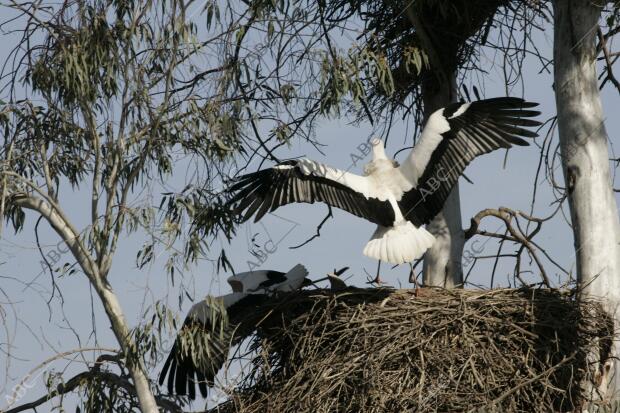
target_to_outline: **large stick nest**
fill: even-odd
[[[592,378],[588,364],[594,350],[597,361],[608,357],[614,327],[597,302],[575,300],[573,292],[552,290],[424,290],[418,297],[410,290],[372,289],[349,289],[339,292],[318,290],[285,296],[272,303],[270,315],[262,320],[252,345],[257,352],[250,372],[225,403],[212,410],[220,412],[317,412],[478,411],[569,411],[581,406],[585,399],[582,382]]]

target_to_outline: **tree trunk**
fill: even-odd
[[[617,207],[611,184],[607,136],[597,80],[595,40],[602,9],[593,2],[581,0],[555,0],[554,5],[554,75],[559,134],[564,174],[573,227],[577,278],[581,294],[603,299],[607,310],[614,317],[615,329],[618,332],[618,322],[620,298],[620,224]],[[598,389],[605,398],[614,397],[620,388],[620,364],[602,354],[597,361],[598,371],[594,373]],[[618,342],[614,340],[613,355],[618,356]]]
[[[48,202],[26,196],[17,196],[14,202],[21,207],[35,211],[45,218],[66,244],[93,286],[101,300],[110,321],[112,329],[126,358],[127,367],[132,378],[140,405],[140,410],[144,413],[157,413],[158,409],[153,393],[150,387],[150,383],[143,366],[139,360],[132,360],[135,345],[131,341],[129,336],[130,330],[117,297],[105,279],[104,275],[100,273],[95,263],[89,256],[80,240],[78,233],[73,227],[68,224],[59,208],[50,206]]]
[[[144,368],[139,359],[132,361],[132,344],[129,338],[130,331],[120,305],[116,296],[107,283],[101,283],[97,291],[104,305],[107,314],[111,322],[113,330],[121,346],[126,358],[127,367],[134,383],[140,406],[140,410],[144,413],[158,413],[158,408],[149,381]]]
[[[423,285],[428,286],[438,286],[447,288],[462,287],[463,279],[462,266],[461,262],[464,244],[460,204],[459,188],[457,183],[448,198],[442,210],[426,228],[436,237],[436,243],[425,253],[423,267]],[[426,119],[436,110],[456,100],[456,73],[451,73],[449,81],[444,82],[439,81],[435,78],[429,79],[422,83],[422,95]]]

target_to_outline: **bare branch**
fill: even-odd
[[[603,33],[600,26],[597,31],[597,35],[599,40],[599,47],[603,52],[605,58],[606,66],[606,71],[607,75],[605,79],[602,83],[600,87],[602,89],[606,82],[609,81],[618,89],[618,92],[620,92],[620,83],[614,75],[612,67],[613,66],[612,57],[609,50],[607,46],[606,38]]]
[[[477,234],[501,239],[503,241],[512,241],[522,244],[522,247],[517,254],[517,264],[515,268],[515,273],[518,277],[519,271],[520,259],[522,248],[526,248],[538,267],[542,278],[545,285],[550,288],[551,284],[542,262],[538,256],[537,251],[539,248],[532,242],[531,238],[540,230],[540,226],[543,221],[543,219],[533,217],[520,211],[517,212],[507,208],[499,208],[498,210],[492,209],[486,209],[481,211],[472,218],[470,228],[465,231],[465,238],[468,239]],[[493,216],[503,221],[510,236],[506,235],[490,233],[479,229],[480,221],[486,216]],[[519,227],[516,219],[517,215],[531,221],[535,222],[539,225],[533,231],[528,234],[524,234]],[[516,222],[517,228],[513,227],[513,222]]]
[[[307,244],[321,235],[320,232],[323,226],[326,222],[328,219],[333,217],[332,210],[330,205],[327,205],[328,209],[328,213],[327,214],[319,224],[316,229],[316,234],[313,235],[313,236],[302,243],[296,246],[292,246],[288,248],[290,249],[296,249],[301,247]]]
[[[77,374],[64,383],[59,384],[47,394],[33,401],[13,408],[5,411],[2,413],[17,413],[32,409],[36,411],[36,408],[54,398],[71,392],[84,385],[85,382],[91,381],[97,379],[114,385],[122,388],[128,393],[134,397],[137,395],[136,391],[132,383],[126,378],[108,371],[103,371],[93,368],[91,370]],[[161,396],[156,396],[155,399],[158,406],[162,408],[164,412],[181,413],[183,409],[170,400]]]

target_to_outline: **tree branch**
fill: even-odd
[[[316,229],[316,234],[302,243],[296,246],[292,246],[288,248],[290,249],[297,249],[307,244],[316,238],[320,237],[320,232],[323,226],[329,218],[333,217],[332,210],[330,205],[326,205],[328,206],[328,213],[325,217],[319,224]]]
[[[613,62],[612,62],[609,50],[607,46],[606,39],[600,27],[599,27],[597,31],[597,35],[600,43],[600,49],[602,49],[605,58],[607,75],[606,78],[602,83],[600,87],[603,87],[607,81],[611,81],[612,83],[618,90],[620,93],[620,83],[615,77],[612,68]]]
[[[2,413],[17,413],[32,409],[36,410],[37,407],[56,397],[72,392],[84,384],[85,381],[90,381],[97,379],[107,382],[122,388],[134,397],[137,397],[136,390],[130,381],[123,377],[108,371],[103,371],[93,368],[91,370],[77,374],[64,383],[58,384],[54,390],[52,390],[47,394],[33,401],[13,408],[5,411]],[[181,413],[182,409],[172,401],[160,396],[155,396],[156,404],[166,412]]]
[[[523,247],[527,249],[529,254],[534,260],[539,268],[541,277],[543,278],[543,282],[547,287],[551,287],[550,281],[542,263],[536,252],[537,246],[530,240],[540,229],[543,219],[533,217],[520,211],[518,212],[505,208],[498,209],[485,209],[476,214],[471,220],[470,228],[465,231],[465,239],[469,239],[477,234],[515,242],[522,244],[522,247],[517,255],[517,265],[514,272],[519,273],[520,258]],[[479,229],[480,221],[486,216],[493,216],[503,221],[510,236],[501,234],[489,233]],[[524,234],[521,230],[517,221],[517,229],[513,225],[513,218],[520,216],[530,221],[537,222],[537,226],[530,234]]]
[[[10,201],[19,207],[32,210],[44,217],[61,238],[69,247],[72,253],[86,274],[91,280],[98,277],[98,273],[97,268],[86,248],[79,240],[79,233],[70,223],[57,205],[51,203],[49,199],[45,201],[31,196],[24,193],[12,195]]]

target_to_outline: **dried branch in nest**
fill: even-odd
[[[607,358],[613,327],[597,303],[584,301],[578,303],[572,291],[519,289],[482,291],[433,289],[421,297],[415,297],[411,290],[371,289],[350,289],[340,292],[308,291],[284,297],[273,305],[271,315],[264,320],[252,345],[256,353],[251,370],[226,402],[212,409],[213,412],[314,412],[477,411],[569,411],[580,407],[585,394],[578,383],[590,378],[587,359],[590,350],[595,347],[603,359]]]

